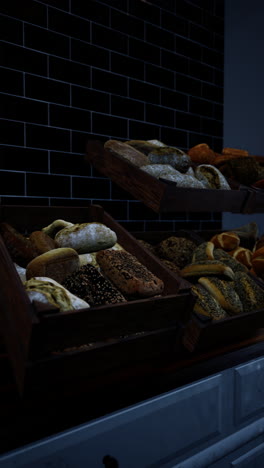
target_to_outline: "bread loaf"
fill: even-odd
[[[264,290],[246,273],[239,272],[235,274],[234,281],[234,286],[235,290],[239,296],[242,303],[244,307],[244,312],[250,312],[254,310],[263,309],[264,307]]]
[[[206,188],[211,189],[219,189],[230,190],[230,187],[227,181],[221,172],[215,167],[211,165],[205,164],[201,165],[200,165],[196,168],[195,173],[196,178],[205,184]]]
[[[102,271],[124,295],[131,296],[148,297],[161,294],[164,288],[164,285],[162,280],[158,278],[143,265],[133,255],[126,251],[103,250],[97,253],[96,257]]]
[[[240,242],[240,238],[239,237],[236,233],[230,232],[224,232],[220,234],[218,234],[213,236],[210,241],[216,246],[214,247],[220,248],[227,251],[231,251],[235,249],[239,246]]]
[[[157,245],[156,250],[159,257],[169,260],[175,263],[179,268],[183,268],[186,265],[191,262],[194,250],[196,249],[196,244],[192,241],[186,238],[182,237],[170,236],[170,237],[162,241]]]
[[[214,151],[205,143],[200,144],[193,146],[195,147],[190,148],[190,149],[187,154],[189,155],[192,161],[198,164],[213,164],[215,157]]]
[[[229,282],[213,277],[207,278],[202,276],[198,281],[202,286],[206,288],[209,293],[214,297],[224,310],[225,310],[231,315],[235,315],[239,314],[243,312],[243,306],[241,301],[232,284]]]
[[[44,276],[49,277],[53,279],[59,283],[62,283],[66,276],[72,273],[80,267],[80,263],[78,253],[74,249],[68,248],[59,248],[57,249],[48,251],[40,255],[31,261],[27,266],[26,271],[26,275],[27,279],[34,277]]]
[[[192,258],[192,262],[202,261],[207,260],[214,260],[214,244],[211,242],[205,242],[201,244],[194,250]]]
[[[102,223],[94,222],[89,223],[75,224],[73,226],[67,227],[61,230],[56,234],[55,239],[59,247],[69,247],[76,250],[79,254],[86,253],[94,252],[102,249],[106,249],[112,247],[117,241],[117,237],[114,231],[113,231]]]
[[[106,278],[92,265],[87,264],[66,278],[63,283],[64,287],[77,296],[83,299],[93,306],[126,302],[126,300],[119,290],[113,286],[113,284]]]
[[[43,228],[42,231],[46,234],[53,238],[54,238],[57,232],[66,227],[74,226],[73,225],[73,223],[60,219],[56,219],[58,220],[55,220],[49,225]]]
[[[262,276],[264,272],[264,247],[261,247],[253,253],[251,261],[252,261],[252,265],[254,269],[254,270],[258,275]]]
[[[196,297],[196,301],[194,305],[193,311],[200,314],[210,317],[214,320],[219,320],[227,317],[226,311],[221,307],[219,303],[205,288],[200,285],[196,285],[191,288],[193,293],[194,293]]]
[[[229,252],[231,256],[239,262],[246,266],[249,270],[252,266],[252,252],[248,249],[241,247],[237,247],[236,249],[230,252]]]
[[[191,161],[190,157],[188,155],[178,148],[165,146],[165,147],[154,148],[151,152],[148,153],[148,158],[151,164],[169,164],[177,170],[183,173],[185,173],[188,169],[190,167]]]
[[[215,248],[214,251],[214,255],[215,259],[223,263],[232,269],[234,273],[238,271],[244,272],[248,271],[247,267],[238,261],[234,258],[227,252],[219,248],[220,249]]]
[[[232,155],[245,156],[249,156],[249,152],[248,151],[235,148],[226,147],[222,149],[222,154],[225,155]]]
[[[186,266],[181,270],[181,274],[184,278],[191,277],[212,276],[216,276],[220,275],[225,277],[228,279],[234,279],[234,273],[230,267],[219,261],[215,260],[206,260],[204,261],[200,261],[190,264]]]
[[[21,234],[13,227],[9,224],[3,221],[0,225],[0,232],[3,238],[6,247],[13,261],[22,267],[26,267],[28,263],[38,255],[38,253],[35,247],[30,240]]]
[[[78,309],[89,308],[89,304],[81,299],[75,296],[54,280],[50,278],[46,277],[35,277],[37,278],[32,278],[24,283],[25,288],[28,295],[31,301],[35,301],[40,302],[44,304],[50,305],[52,309],[58,309],[58,311],[68,311],[74,309]]]
[[[45,232],[41,231],[35,231],[30,234],[29,239],[36,249],[39,255],[53,249],[57,248],[57,245],[55,241],[48,235]]]

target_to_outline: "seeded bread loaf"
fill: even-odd
[[[131,296],[148,297],[161,294],[164,288],[164,285],[162,280],[158,278],[143,265],[133,255],[126,251],[102,250],[96,254],[97,261],[102,271],[124,295]]]
[[[234,285],[227,281],[221,280],[215,277],[207,278],[202,276],[198,281],[202,286],[206,288],[209,293],[214,297],[224,310],[225,310],[231,315],[235,315],[239,314],[243,312],[243,305],[237,293],[234,289]]]
[[[72,273],[80,267],[80,262],[78,254],[74,249],[68,248],[59,248],[57,249],[51,250],[40,255],[31,261],[27,266],[26,271],[26,275],[27,279],[34,277],[44,276],[49,277],[60,283],[70,274]]]
[[[114,287],[111,282],[100,273],[97,268],[92,265],[87,264],[82,267],[64,280],[63,286],[72,293],[86,301],[93,306],[126,302],[126,300],[117,288]]]
[[[156,249],[157,255],[161,258],[163,258],[174,262],[179,268],[183,268],[185,265],[189,264],[192,260],[193,253],[196,248],[196,244],[192,241],[186,238],[182,237],[171,236],[166,239],[162,241],[158,244]]]

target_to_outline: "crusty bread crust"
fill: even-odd
[[[74,249],[68,248],[59,248],[57,249],[51,250],[40,255],[34,259],[27,265],[26,274],[27,279],[40,276],[49,277],[61,284],[65,277],[73,272],[80,267],[80,262],[78,254]]]
[[[164,284],[162,280],[158,278],[136,259],[133,255],[126,251],[103,250],[97,253],[96,258],[103,272],[114,284],[122,293],[128,296],[150,297],[162,293],[164,288]]]

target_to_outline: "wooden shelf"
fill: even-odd
[[[243,213],[247,213],[260,212],[264,210],[264,191],[254,189],[244,186],[238,186],[237,189],[227,190],[218,190],[186,188],[178,188],[174,182],[165,182],[157,179],[132,164],[128,161],[105,150],[102,142],[94,140],[89,140],[86,145],[86,149],[85,160],[98,170],[101,174],[109,178],[123,189],[157,213],[163,213],[184,212],[188,211],[195,212],[205,211]]]

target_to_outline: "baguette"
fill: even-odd
[[[225,310],[231,315],[235,315],[239,314],[243,312],[243,306],[241,301],[238,295],[234,289],[232,284],[230,282],[224,281],[214,277],[209,278],[201,277],[198,281],[201,285],[205,287],[210,294],[214,297],[224,310]]]
[[[221,307],[219,303],[206,289],[199,285],[198,286],[194,285],[191,289],[193,293],[194,293],[196,297],[196,301],[193,310],[194,312],[210,317],[214,320],[219,320],[225,318],[227,315],[226,311]]]
[[[211,276],[215,276],[219,275],[227,277],[229,279],[234,279],[234,273],[230,267],[219,261],[215,260],[206,260],[204,261],[199,261],[188,265],[184,267],[181,271],[181,276],[185,278],[190,277]]]

